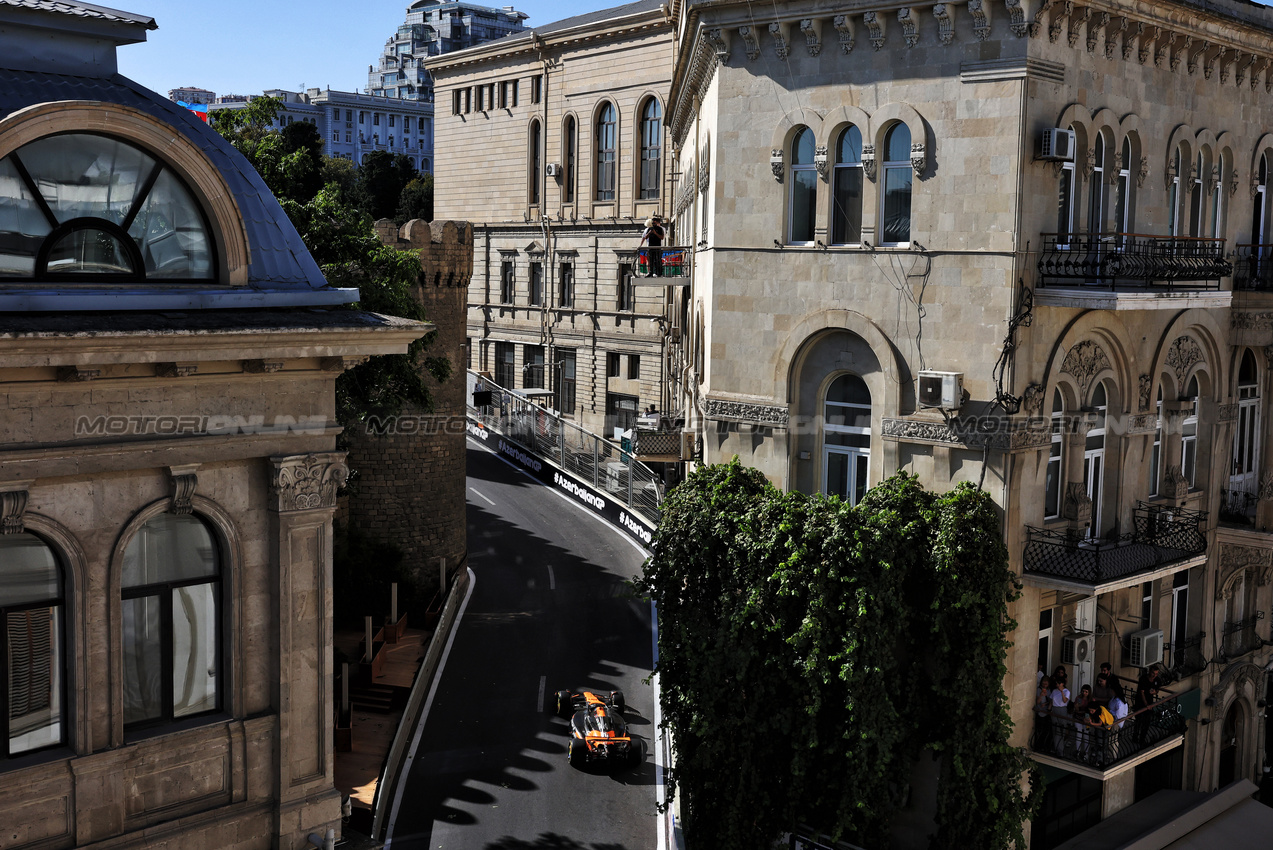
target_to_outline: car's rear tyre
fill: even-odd
[[[571,691],[556,691],[555,697],[556,715],[563,717],[569,717],[573,710],[572,696]]]
[[[587,755],[587,744],[581,740],[572,738],[569,743],[568,748],[568,760],[570,765],[577,768],[583,766],[586,761]]]
[[[611,703],[614,708],[622,714],[626,708],[626,703],[624,695],[621,690],[611,691]]]

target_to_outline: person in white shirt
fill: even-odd
[[[1051,693],[1054,754],[1064,757],[1066,740],[1073,737],[1073,726],[1070,721],[1069,708],[1071,693],[1061,682],[1056,684]]]

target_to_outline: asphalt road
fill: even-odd
[[[470,440],[468,452],[468,543],[475,582],[425,723],[417,756],[411,766],[390,838],[393,850],[652,850],[656,847],[656,769],[654,755],[654,699],[651,687],[641,683],[653,666],[653,642],[649,603],[632,597],[625,582],[638,574],[644,557],[628,538],[547,487],[537,484]],[[576,687],[624,690],[630,708],[625,714],[633,737],[642,739],[644,754],[639,764],[614,771],[570,768],[567,761],[568,722],[552,714],[554,691]]]

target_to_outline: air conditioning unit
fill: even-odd
[[[1130,666],[1145,668],[1161,662],[1163,657],[1164,635],[1162,629],[1149,629],[1130,634]]]
[[[1051,161],[1072,161],[1074,157],[1075,143],[1074,131],[1057,128],[1050,128],[1043,131],[1039,141],[1038,158]]]
[[[562,172],[562,168],[560,164],[556,163],[547,163],[545,167],[545,172],[548,177],[558,177]]]
[[[1090,633],[1076,633],[1062,637],[1062,663],[1074,665],[1083,663],[1092,659],[1094,648],[1094,636]]]
[[[963,399],[962,373],[952,372],[920,371],[918,385],[919,406],[927,408],[941,408],[954,411],[960,409]]]

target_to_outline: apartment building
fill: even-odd
[[[176,102],[184,102],[192,104],[213,104],[217,99],[215,92],[196,87],[186,87],[184,88],[176,88],[168,91],[168,98]]]
[[[666,117],[676,164],[675,232],[693,235],[692,285],[674,296],[687,317],[685,343],[671,348],[681,405],[709,463],[740,456],[780,487],[856,500],[880,480],[904,469],[938,492],[966,480],[990,491],[1002,508],[1005,540],[1023,584],[1005,683],[1016,725],[1013,743],[1029,749],[1048,781],[1031,846],[1050,848],[1164,788],[1209,792],[1242,778],[1258,782],[1268,765],[1269,632],[1273,602],[1273,473],[1269,453],[1273,315],[1269,182],[1273,157],[1273,12],[1242,0],[1060,3],[1016,0],[852,8],[802,1],[769,4],[672,2],[679,40]],[[1095,748],[1032,734],[1038,674],[1063,666],[1072,690],[1092,681],[1102,661],[1132,687],[1148,668],[1159,669],[1162,702]]]
[[[663,118],[672,57],[671,26],[656,0],[648,0],[567,19],[426,62],[439,96],[435,208],[439,217],[462,217],[475,222],[475,268],[469,291],[468,331],[470,368],[488,372],[502,386],[547,397],[547,403],[586,428],[609,437],[632,428],[640,412],[652,406],[666,411],[666,342],[676,332],[668,293],[685,278],[638,279],[638,244],[648,216],[668,213],[671,175]]]

